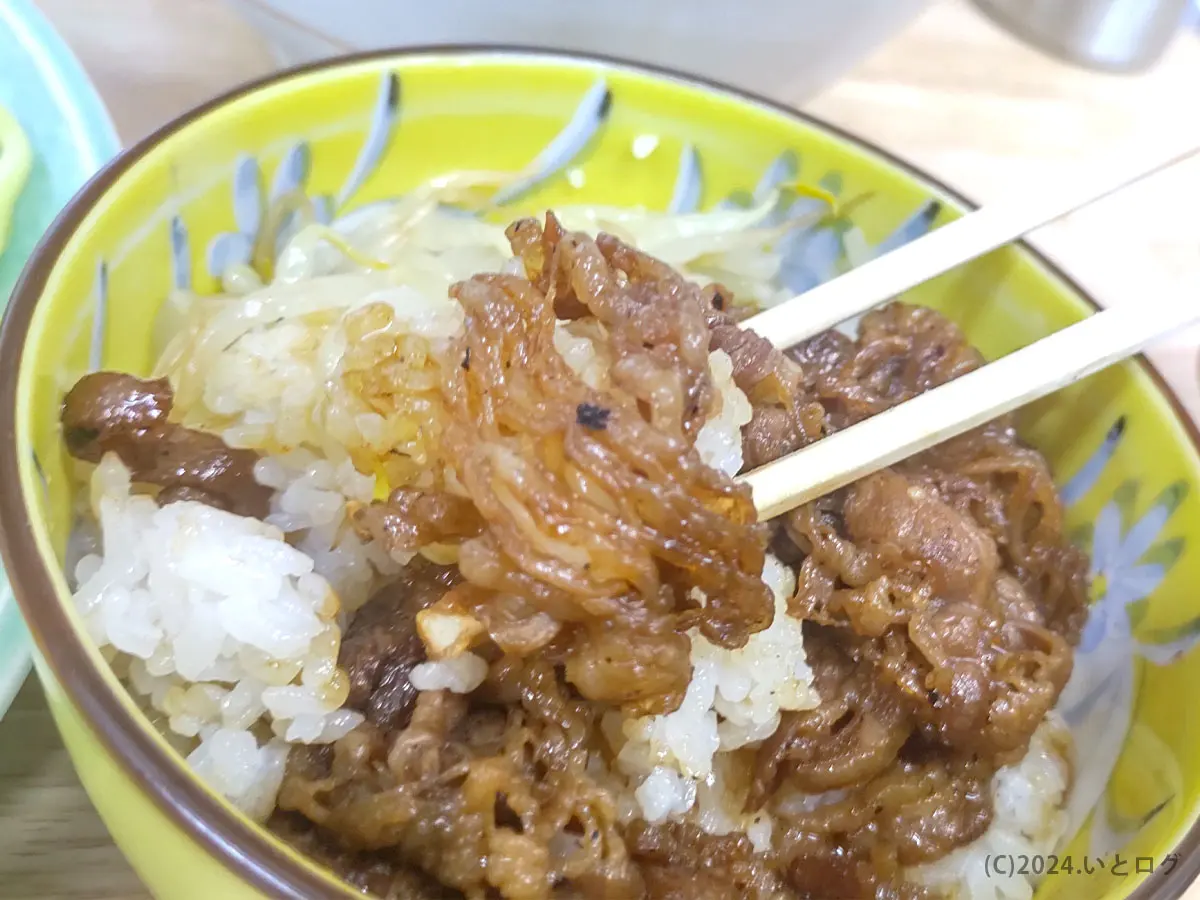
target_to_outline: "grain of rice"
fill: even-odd
[[[324,578],[314,572],[313,559],[285,542],[283,533],[275,526],[186,500],[159,507],[152,497],[133,493],[128,469],[111,453],[94,469],[92,484],[104,555],[87,555],[77,563],[74,601],[96,645],[118,651],[132,687],[166,717],[169,729],[181,736],[200,739],[193,755],[224,795],[253,815],[262,810],[269,789],[246,787],[253,771],[255,784],[270,785],[281,750],[272,740],[260,745],[250,732],[260,721],[288,742],[329,742],[347,733],[362,721],[361,714],[341,709],[349,687],[335,663],[340,642],[338,599]]]

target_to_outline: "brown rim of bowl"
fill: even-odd
[[[122,707],[93,668],[76,664],[85,650],[73,631],[62,603],[46,602],[56,591],[30,528],[3,528],[0,548],[14,592],[43,658],[100,741],[163,814],[209,854],[250,887],[270,897],[341,898],[356,896],[352,890],[338,890],[273,847],[256,827],[226,813],[192,777],[180,777],[180,762],[171,760]],[[48,277],[75,228],[107,190],[150,149],[213,110],[259,90],[316,71],[372,61],[439,55],[530,57],[627,70],[717,92],[776,113],[839,138],[905,173],[969,210],[978,206],[907,162],[861,138],[783,104],[706,78],[614,57],[507,45],[430,45],[359,53],[289,68],[237,87],[174,119],[113,159],[80,190],[46,232],[23,270],[0,325],[0,434],[5,442],[0,453],[0,520],[11,523],[30,521],[20,486],[15,410],[17,381],[28,327]],[[1200,822],[1194,824],[1174,849],[1180,859],[1170,872],[1158,869],[1130,895],[1129,900],[1176,900],[1200,872]],[[1135,359],[1168,401],[1200,455],[1200,433],[1164,379],[1142,355]],[[1090,295],[1042,254],[1021,240],[1017,245],[1096,310],[1100,308]]]

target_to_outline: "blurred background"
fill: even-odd
[[[135,142],[187,108],[279,66],[377,46],[447,42],[527,43],[608,53],[720,79],[795,106],[864,137],[930,172],[978,203],[997,199],[1014,186],[1070,171],[1080,160],[1128,145],[1196,140],[1196,88],[1200,83],[1200,11],[1193,0],[838,0],[611,0],[602,6],[524,0],[518,7],[489,0],[440,0],[429,5],[367,0],[35,0],[95,83],[124,144]],[[0,891],[4,897],[145,899],[146,894],[109,840],[73,774],[34,684],[29,683],[0,727]],[[1034,240],[1103,304],[1128,303],[1177,286],[1200,266],[1200,244],[1193,199],[1200,194],[1200,168],[1194,162],[1038,232]],[[1181,336],[1152,355],[1194,415],[1200,415],[1194,336]]]
[[[92,76],[125,142],[135,141],[183,110],[227,88],[285,64],[371,47],[444,42],[517,42],[596,51],[671,66],[732,83],[796,106],[872,140],[929,171],[976,201],[985,202],[1016,183],[1054,173],[1121,141],[1163,141],[1195,129],[1195,86],[1200,83],[1200,38],[1196,0],[841,0],[836,5],[819,0],[658,0],[611,0],[600,13],[582,13],[571,4],[526,1],[517,13],[490,0],[442,0],[435,4],[403,4],[382,0],[113,0],[36,0]],[[1129,289],[1121,275],[1143,267],[1087,252],[1122,223],[1138,230],[1137,252],[1176,273],[1196,263],[1191,211],[1178,202],[1182,183],[1200,184],[1196,165],[1189,165],[1038,233],[1039,243],[1103,298]],[[1073,38],[1076,58],[1132,60],[1132,74],[1113,74],[1076,65],[1041,49],[1036,31]]]

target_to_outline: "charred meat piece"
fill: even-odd
[[[494,665],[487,691],[469,698],[442,691],[420,693],[408,724],[389,732],[367,722],[329,747],[299,745],[292,750],[279,796],[279,810],[301,814],[332,859],[385,888],[387,870],[378,871],[373,864],[387,859],[393,872],[415,879],[418,871],[449,890],[446,896],[538,900],[567,897],[589,900],[643,900],[646,896],[640,872],[629,856],[611,798],[588,773],[589,747],[596,723],[595,711],[569,691],[551,665],[508,659]],[[298,827],[296,818],[277,816],[272,824],[288,833]]]
[[[814,674],[814,684],[823,702],[811,711],[786,713],[777,731],[757,749],[749,807],[762,807],[785,779],[799,789],[814,794],[861,784],[889,769],[913,730],[910,712],[895,689],[880,679],[868,662],[856,662],[838,643],[834,629],[805,626],[805,650]]]
[[[523,621],[542,613],[584,639],[565,639],[568,677],[588,699],[646,713],[670,712],[682,699],[691,671],[683,634],[694,626],[717,645],[735,649],[773,621],[773,601],[761,578],[768,532],[758,524],[748,489],[703,463],[694,441],[714,408],[716,392],[709,366],[708,316],[701,289],[669,268],[614,239],[564,232],[550,215],[544,229],[532,220],[515,223],[507,232],[528,276],[480,275],[450,288],[465,313],[465,328],[446,356],[444,391],[447,414],[441,449],[486,528],[460,545],[459,566],[482,606],[519,600]],[[555,329],[565,306],[581,306],[594,319],[614,362],[607,387],[592,387],[572,371],[554,345]],[[689,599],[693,588],[705,593],[704,606]],[[480,621],[508,620],[475,610]]]
[[[210,504],[245,516],[266,517],[272,490],[256,482],[253,470],[259,456],[252,450],[229,448],[219,436],[183,427],[168,420],[174,397],[167,379],[147,381],[123,373],[97,372],[82,377],[65,397],[60,416],[68,452],[84,461],[98,463],[106,453],[114,452],[130,470],[133,481],[163,487],[165,495],[161,502],[207,498]]]
[[[407,726],[418,693],[408,678],[412,668],[425,660],[425,651],[416,629],[416,614],[437,602],[460,579],[456,569],[414,561],[398,581],[381,588],[355,615],[343,636],[338,662],[349,678],[351,686],[346,706],[364,713],[370,722],[387,731]]]
[[[275,813],[267,823],[269,829],[299,852],[331,870],[353,887],[380,900],[463,900],[463,893],[442,886],[433,878],[390,854],[354,852],[339,848],[332,835],[315,827],[302,816],[295,813]]]
[[[484,522],[470,499],[442,491],[427,491],[402,488],[392,491],[386,502],[376,502],[355,511],[353,518],[356,529],[366,539],[377,541],[390,552],[416,551],[423,547],[438,543],[457,543],[479,535],[484,527]]]
[[[62,422],[65,442],[70,453],[78,458],[95,463],[99,462],[103,454],[124,440],[145,434],[157,427],[166,424],[173,404],[173,393],[166,378],[147,382],[123,373],[100,372],[87,375],[80,379],[65,398],[62,411]]]
[[[994,581],[998,565],[998,555],[995,542],[977,523],[945,503],[931,490],[912,483],[897,473],[884,471],[865,478],[849,490],[843,513],[848,536],[860,546],[878,552],[893,550],[899,554],[905,564],[917,567],[929,580],[931,587],[937,592],[983,602]]]
[[[756,853],[749,840],[742,835],[712,836],[689,824],[650,825],[636,821],[630,828],[626,838],[633,858],[642,866],[648,900],[728,900],[735,897],[744,900],[773,900],[793,896],[775,871],[769,856]]]

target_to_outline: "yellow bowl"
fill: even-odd
[[[268,192],[298,187],[332,215],[397,195],[430,176],[456,169],[537,170],[511,208],[525,212],[557,203],[599,202],[684,210],[725,200],[745,203],[763,183],[796,180],[838,199],[841,213],[791,249],[787,267],[795,288],[830,275],[850,218],[871,245],[896,244],[960,215],[968,204],[913,169],[819,122],[722,87],[611,61],[487,48],[443,49],[366,56],[292,71],[239,90],[195,111],[121,156],[81,192],[45,238],[12,298],[0,338],[0,499],[5,563],[38,646],[38,667],[52,711],[83,782],[113,836],[155,895],[162,898],[347,897],[351,892],[252,825],[190,775],[182,758],[148,725],[84,634],[61,569],[70,520],[69,486],[56,416],[65,386],[98,365],[143,373],[150,366],[154,313],[175,285],[211,293],[219,270],[250,252]],[[1192,651],[1200,631],[1200,570],[1197,436],[1146,363],[1138,360],[1090,378],[1025,412],[1023,434],[1047,455],[1062,486],[1073,536],[1091,548],[1095,562],[1095,605],[1063,707],[1087,756],[1080,767],[1075,811],[1084,828],[1058,860],[1026,860],[1027,869],[1053,868],[1039,895],[1060,898],[1177,898],[1200,869],[1200,720],[1175,704],[1200,687],[1200,655]],[[1077,287],[1025,246],[992,254],[913,293],[912,299],[946,311],[991,358],[1085,317],[1092,307]]]

